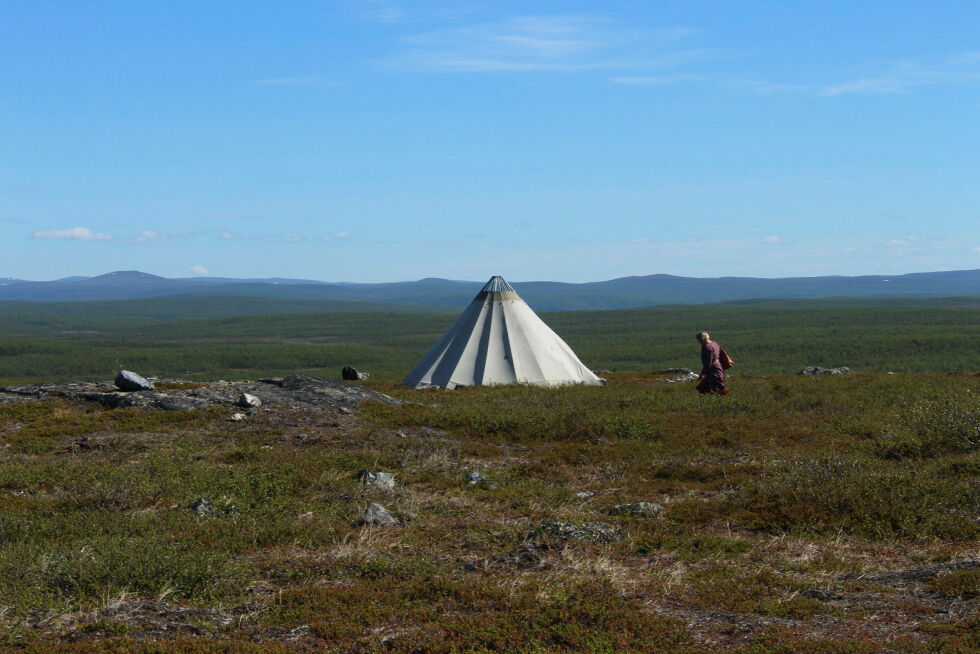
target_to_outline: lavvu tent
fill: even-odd
[[[577,357],[568,345],[541,320],[501,276],[493,276],[452,326],[407,376],[402,383],[419,388],[438,387],[450,389],[461,386],[525,383],[546,386],[578,383],[596,385],[603,383]]]

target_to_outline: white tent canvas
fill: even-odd
[[[493,276],[453,325],[402,382],[417,388],[438,387],[450,389],[460,386],[467,386],[524,383],[545,386],[579,383],[598,386],[602,382],[577,357],[568,345],[538,317],[502,277]]]

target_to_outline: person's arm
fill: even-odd
[[[706,344],[702,346],[701,355],[702,365],[701,376],[706,375],[709,367],[710,367],[712,359],[712,353],[710,348]]]

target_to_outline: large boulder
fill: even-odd
[[[353,381],[366,380],[369,378],[369,374],[352,367],[348,366],[342,368],[342,379],[346,381]]]
[[[120,370],[114,380],[115,386],[123,391],[132,392],[139,391],[154,390],[153,383],[134,372],[126,370]]]
[[[236,402],[237,406],[244,408],[255,408],[261,406],[262,402],[257,396],[247,393],[242,393]]]

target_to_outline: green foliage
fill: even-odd
[[[980,568],[974,567],[961,570],[957,570],[935,578],[928,584],[931,590],[947,597],[966,599],[974,598],[980,595]]]

